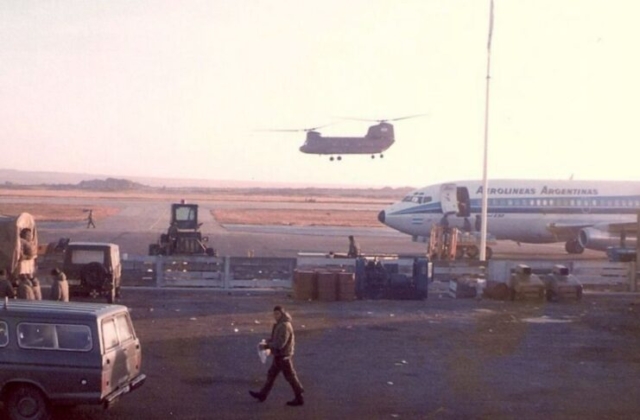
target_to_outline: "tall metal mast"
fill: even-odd
[[[487,48],[487,62],[486,85],[485,112],[484,148],[483,173],[482,201],[481,220],[480,261],[486,261],[487,224],[488,189],[488,177],[487,173],[488,161],[488,133],[489,111],[489,96],[490,74],[491,52],[491,46],[493,26],[494,11],[493,8],[493,0],[490,0],[490,9],[489,26]]]

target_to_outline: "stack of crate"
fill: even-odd
[[[308,271],[294,270],[293,293],[294,300],[316,300],[328,302],[331,301],[348,301],[355,300],[356,296],[355,291],[355,275],[352,273],[341,272],[333,270],[320,270]]]

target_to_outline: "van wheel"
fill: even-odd
[[[22,385],[11,392],[7,400],[7,409],[9,413],[9,418],[13,420],[47,420],[51,418],[50,408],[47,400],[40,390],[32,386],[26,385]]]

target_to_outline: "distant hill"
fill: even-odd
[[[246,193],[291,194],[293,190],[298,195],[320,196],[325,195],[346,195],[376,197],[401,197],[414,188],[410,187],[393,188],[389,187],[380,188],[337,185],[316,185],[310,186],[306,184],[216,180],[155,178],[138,177],[116,178],[112,176],[77,173],[69,173],[0,169],[0,188],[11,188],[34,187],[60,190],[65,189],[77,189],[99,191],[130,191],[176,190],[196,192],[201,192],[224,189],[233,189]]]

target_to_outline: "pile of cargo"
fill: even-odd
[[[356,299],[355,286],[355,274],[346,272],[331,270],[295,270],[293,278],[293,296],[295,300],[317,301],[352,301]]]

